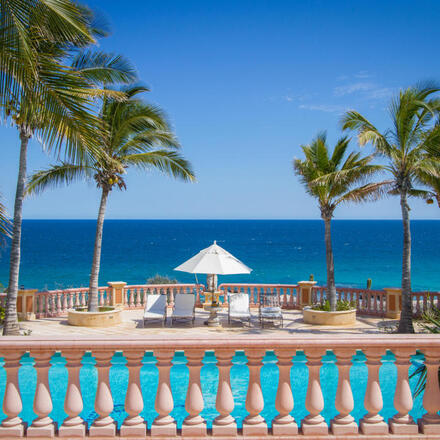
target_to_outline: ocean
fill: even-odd
[[[311,273],[319,284],[325,283],[326,276],[324,234],[324,226],[322,220],[105,220],[100,279],[100,286],[110,281],[124,281],[130,284],[144,284],[148,278],[157,274],[170,276],[182,282],[194,282],[194,275],[172,271],[176,266],[211,244],[214,240],[254,270],[248,275],[219,276],[219,282],[292,283],[308,279]],[[24,220],[23,227],[20,284],[26,288],[48,289],[87,286],[91,263],[96,222],[92,220]],[[399,220],[335,220],[332,228],[336,279],[337,285],[365,287],[368,278],[372,278],[372,289],[399,285],[401,277],[402,228]],[[440,222],[433,220],[412,221],[412,270],[413,290],[440,290]],[[0,282],[5,286],[8,281],[9,250],[7,244],[0,254]],[[204,275],[199,275],[199,281],[205,281]]]

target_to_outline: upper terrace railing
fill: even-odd
[[[297,284],[273,284],[223,283],[218,287],[221,292],[220,299],[226,304],[228,299],[227,293],[239,292],[249,294],[251,307],[256,307],[260,302],[261,295],[278,295],[282,307],[286,309],[299,309],[305,305],[324,302],[326,298],[326,286],[314,286],[310,283],[301,282]],[[117,303],[129,309],[136,308],[144,308],[147,294],[167,294],[169,307],[173,306],[175,294],[192,293],[196,295],[196,305],[200,307],[204,298],[203,292],[205,287],[201,284],[160,284],[126,285],[122,282],[120,301]],[[35,292],[33,299],[33,312],[37,318],[61,316],[66,315],[68,309],[76,307],[86,307],[88,300],[88,287]],[[386,290],[377,290],[341,287],[337,287],[337,293],[338,299],[351,301],[355,303],[359,314],[378,316],[384,316],[390,301]],[[413,315],[419,316],[431,306],[440,307],[440,292],[412,292]],[[101,307],[115,304],[113,296],[114,290],[111,286],[98,288],[98,302]],[[3,292],[0,296],[0,306],[5,306],[6,296]],[[306,298],[304,292],[308,288],[310,295]]]
[[[299,309],[305,304],[300,302],[300,294],[301,286],[292,284],[258,284],[236,283],[224,283],[219,286],[220,290],[224,292],[223,298],[227,298],[226,293],[246,293],[250,295],[250,302],[251,306],[258,306],[261,295],[266,294],[278,295],[281,305],[287,309]],[[336,288],[338,300],[345,300],[354,302],[358,313],[361,314],[377,316],[383,316],[387,309],[387,294],[386,290],[377,290],[354,288],[338,287]],[[430,307],[440,307],[440,292],[426,292],[412,292],[413,315],[419,316]],[[323,303],[326,298],[326,292],[327,288],[324,286],[312,286],[311,289],[311,300],[305,302],[310,304]]]
[[[223,283],[219,286],[219,290],[224,292],[223,297],[224,301],[227,302],[227,295],[224,293],[247,293],[250,297],[250,306],[253,307],[260,305],[260,295],[276,295],[280,298],[280,302],[284,308],[289,309],[299,308],[298,295],[298,284],[257,284],[235,283]]]
[[[237,433],[256,438],[303,435],[309,438],[327,438],[329,434],[351,438],[361,434],[366,438],[440,438],[440,398],[438,372],[440,363],[440,338],[434,335],[341,335],[331,336],[310,335],[267,337],[232,336],[168,338],[158,337],[53,339],[29,337],[5,337],[0,339],[0,353],[6,372],[6,385],[2,406],[7,417],[0,424],[0,437],[12,438],[18,436],[50,438],[56,435],[69,438],[89,436],[102,438],[127,437],[145,438],[147,434],[153,438],[182,436],[187,437],[236,437]],[[413,400],[408,378],[411,359],[418,349],[423,355],[427,371],[427,381],[423,399],[424,415],[420,410],[415,421],[409,414],[413,407]],[[18,371],[24,367],[29,374],[29,366],[21,367],[20,360],[27,351],[33,359],[36,372],[36,386],[32,404],[28,389],[22,394]],[[48,379],[54,353],[66,360],[68,384],[53,386],[55,378],[51,375],[51,388]],[[327,381],[337,379],[336,394],[325,392],[328,383],[321,384],[320,377],[323,357],[329,349],[333,354],[324,367],[328,373],[329,363],[335,365],[331,376],[325,375]],[[230,373],[235,364],[237,351],[245,351],[248,379],[236,381]],[[176,374],[180,370],[179,389],[187,389],[185,403],[186,417],[182,423],[174,418],[174,400],[182,401],[182,390],[176,395]],[[53,417],[53,392],[63,392],[65,416],[58,416],[58,431]],[[83,356],[90,351],[97,364],[87,366],[87,375],[80,378],[88,384],[84,394],[79,381]],[[267,351],[275,356],[276,366],[271,362],[270,377],[278,378],[278,383],[271,380],[262,383],[261,376],[269,378],[262,368]],[[218,375],[201,372],[207,352],[215,354]],[[96,415],[85,424],[82,418],[85,401],[94,398],[94,408]],[[120,386],[116,391],[108,378],[113,374],[128,375],[128,386]],[[119,366],[116,374],[111,367],[113,356],[122,351],[127,366]],[[156,368],[149,367],[147,376],[141,373],[146,352],[153,356]],[[172,369],[175,353],[184,351],[187,368],[180,364],[178,369]],[[236,405],[243,409],[244,399],[247,415],[242,422],[231,415]],[[154,406],[157,416],[147,423],[143,416],[145,405]],[[383,393],[387,402],[393,398],[395,412],[388,410],[385,419],[381,414],[383,407]],[[379,370],[386,368],[387,379],[392,374],[393,381],[387,380],[386,391],[379,378]],[[204,406],[213,406],[212,392],[216,395],[215,406],[218,416],[212,416],[213,410],[203,413]],[[115,401],[120,402],[125,398],[125,416],[119,411],[114,412]],[[385,367],[380,360],[388,350],[395,354]],[[118,415],[125,417],[118,430],[115,421]],[[323,416],[324,405],[335,409]],[[362,351],[357,360],[353,363],[353,357],[358,350]],[[349,374],[356,363],[358,374]],[[359,362],[366,366],[359,375]],[[212,432],[207,431],[207,422],[212,425]],[[419,354],[417,362],[423,362],[423,356]],[[58,374],[59,381],[66,376]],[[25,381],[32,388],[31,381]],[[262,416],[263,408],[266,420]]]

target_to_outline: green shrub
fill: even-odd
[[[4,323],[3,322],[5,318],[5,309],[4,307],[0,307],[0,323]]]
[[[342,300],[338,300],[336,304],[336,311],[346,311],[351,310],[356,308],[356,304],[354,301]],[[329,300],[327,300],[322,304],[316,304],[312,306],[313,311],[314,310],[323,311],[330,311],[330,304]]]
[[[147,279],[147,284],[177,284],[179,280],[170,278],[168,276],[164,276],[157,274],[156,275]]]

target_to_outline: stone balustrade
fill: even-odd
[[[3,413],[7,416],[0,423],[0,437],[82,438],[86,436],[100,438],[176,438],[220,438],[235,438],[239,435],[256,438],[291,438],[295,436],[310,438],[355,438],[424,438],[429,439],[440,438],[440,397],[438,371],[440,363],[440,339],[435,335],[388,335],[330,336],[312,335],[267,337],[232,336],[168,338],[146,336],[141,338],[88,338],[71,340],[58,338],[4,337],[0,340],[0,356],[4,361],[6,384],[2,404]],[[53,397],[49,383],[51,360],[55,352],[66,359],[67,381],[64,403],[65,418],[57,424],[53,417]],[[427,379],[423,400],[424,412],[417,421],[409,414],[414,404],[408,377],[411,358],[417,351],[425,356]],[[114,396],[108,379],[114,353],[122,353],[126,360],[125,367],[128,371],[128,386],[124,388],[126,417],[118,425],[114,417],[115,397],[121,401],[122,396]],[[82,419],[83,393],[90,395],[91,390],[81,390],[80,380],[81,362],[85,353],[91,353],[96,362],[97,380],[94,407],[96,416],[87,423]],[[189,376],[185,401],[186,418],[177,422],[172,415],[176,398],[182,401],[184,396],[173,395],[173,385],[170,376],[174,354],[184,352]],[[394,395],[394,414],[386,420],[380,415],[383,405],[383,395],[379,378],[382,357],[389,349],[394,355],[395,380]],[[20,360],[26,352],[33,357],[37,383],[33,403],[34,416],[27,427],[21,416],[29,413],[29,399],[22,399],[20,372]],[[275,356],[278,375],[272,420],[263,417],[262,413],[268,403],[262,389],[261,374],[265,355],[269,352]],[[158,415],[149,425],[143,418],[145,403],[140,373],[145,353],[151,353],[158,371],[158,382],[149,382],[148,394],[155,395],[155,401],[149,400]],[[208,352],[215,356],[218,372],[211,389],[216,389],[215,407],[218,415],[208,419],[202,414],[207,401],[202,388],[208,378],[202,371],[204,357]],[[334,375],[337,380],[336,393],[329,402],[329,394],[324,395],[321,381],[323,357],[330,350],[336,359]],[[240,390],[231,385],[230,374],[237,351],[245,351],[249,380],[239,382]],[[365,356],[365,386],[350,378],[354,355],[360,349]],[[294,392],[291,381],[296,379],[291,370],[295,354],[306,358],[307,379],[297,384]],[[364,399],[365,415],[359,420],[354,419],[355,402],[353,390],[365,389]],[[236,420],[232,414],[236,403],[242,405],[244,400],[247,416]],[[300,420],[295,420],[292,414],[301,399],[306,410]],[[334,404],[335,412],[329,417],[322,417],[325,406]]]
[[[323,303],[326,298],[326,286],[314,286],[315,282],[302,281],[295,285],[285,284],[258,284],[236,283],[223,283],[218,287],[223,293],[224,302],[228,301],[226,293],[245,293],[249,295],[251,307],[258,307],[262,294],[278,295],[282,307],[286,309],[300,309],[305,305]],[[399,318],[401,305],[393,303],[399,301],[400,289],[394,288],[380,290],[362,289],[357,288],[337,287],[337,299],[353,302],[359,315],[384,316],[392,318]],[[440,292],[412,292],[413,313],[416,318],[433,306],[440,307]],[[393,299],[391,293],[397,296]]]
[[[316,286],[314,282],[306,281],[301,281],[296,284],[274,284],[224,283],[219,285],[219,289],[222,293],[219,298],[226,306],[227,302],[227,293],[245,293],[250,296],[250,307],[258,307],[261,295],[278,295],[281,306],[285,309],[300,309],[305,305],[324,302],[326,298],[326,286]],[[148,294],[167,294],[169,307],[173,307],[175,295],[185,293],[192,293],[196,295],[196,307],[202,307],[204,284],[186,284],[128,285],[122,282],[114,282],[105,287],[99,287],[98,294],[98,302],[100,306],[118,306],[128,309],[143,308]],[[33,319],[28,317],[46,318],[66,315],[68,309],[76,307],[86,307],[88,299],[88,287],[46,291],[27,290],[21,291],[25,296],[17,306],[20,316],[20,307],[22,308],[21,317],[25,319]],[[354,302],[359,315],[384,316],[391,318],[399,318],[401,308],[400,289],[394,288],[377,290],[341,287],[337,287],[337,293],[338,299]],[[412,292],[413,315],[418,317],[432,306],[440,307],[440,292]],[[0,293],[0,307],[6,307],[6,293]],[[115,289],[115,285],[119,285],[119,290]]]
[[[172,307],[174,303],[174,297],[178,294],[187,294],[191,293],[196,295],[196,306],[201,306],[201,295],[204,289],[204,285],[200,284],[184,284],[181,283],[177,284],[159,284],[155,285],[151,284],[141,285],[127,285],[124,289],[123,301],[122,305],[128,308],[143,308],[146,301],[146,295],[151,294],[166,294],[168,297],[168,303],[169,307]]]
[[[277,295],[283,308],[290,309],[299,308],[300,304],[298,299],[299,287],[297,284],[258,284],[236,283],[221,283],[218,290],[223,291],[223,299],[226,304],[227,302],[227,293],[244,293],[249,295],[250,299],[250,307],[258,307],[261,295]]]

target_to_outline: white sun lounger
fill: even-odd
[[[164,326],[166,322],[167,295],[163,294],[147,294],[146,301],[143,318],[143,322],[144,328],[148,321],[155,321],[159,320],[162,321],[162,326]]]
[[[172,314],[171,319],[171,325],[173,325],[174,321],[185,321],[189,319],[194,327],[195,313],[195,299],[196,299],[194,294],[179,294],[181,293],[175,295],[174,300],[174,305]]]
[[[241,293],[236,293],[234,294],[228,294],[228,324],[233,320],[238,320],[243,321],[247,320],[249,325],[250,325],[251,318],[249,298],[249,295]]]

